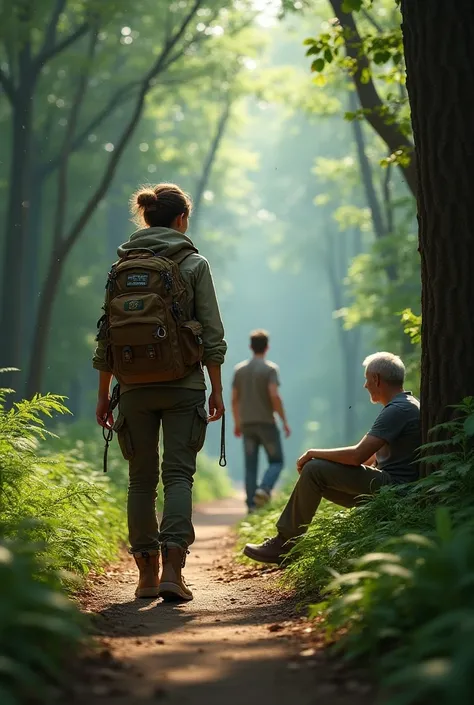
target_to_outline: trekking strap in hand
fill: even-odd
[[[105,443],[103,462],[103,472],[107,473],[107,465],[109,445],[113,438],[113,427],[102,426],[102,432]],[[120,387],[118,382],[114,387],[109,403],[109,406],[106,414],[103,420],[107,423],[109,416],[119,403],[120,393]]]
[[[225,428],[225,411],[222,416],[221,425],[221,441],[220,456],[219,463],[220,467],[226,467],[227,464],[226,455]]]

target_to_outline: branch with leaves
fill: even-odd
[[[330,65],[334,63],[351,77],[358,95],[361,108],[355,113],[346,115],[350,119],[365,119],[385,143],[390,151],[390,161],[399,167],[411,192],[415,195],[417,186],[414,146],[409,134],[409,122],[402,120],[394,109],[382,97],[376,85],[372,65],[381,66],[390,62],[403,74],[403,51],[400,31],[389,31],[381,32],[381,27],[377,27],[376,34],[368,33],[364,36],[361,35],[352,11],[361,7],[359,0],[329,0],[336,16],[330,31],[306,40],[307,55],[313,57],[312,70],[316,72],[322,72]]]

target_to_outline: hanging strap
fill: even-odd
[[[105,443],[103,461],[103,472],[107,474],[107,466],[109,445],[113,438],[113,427],[102,426],[102,432]],[[120,386],[117,382],[113,389],[107,412],[103,420],[106,423],[110,415],[118,405],[120,396]]]
[[[225,411],[221,421],[221,439],[220,456],[219,463],[220,467],[226,467],[227,463],[226,456],[226,450],[225,427]]]

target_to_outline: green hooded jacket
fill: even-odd
[[[161,227],[140,229],[132,234],[129,240],[118,248],[118,256],[122,257],[132,249],[141,248],[152,249],[155,253],[170,257],[184,250],[189,250],[190,254],[180,265],[180,271],[187,288],[191,311],[194,318],[203,325],[204,365],[223,365],[227,347],[224,337],[224,331],[209,263],[198,251],[190,239],[185,235],[172,229]],[[206,390],[206,385],[203,371],[199,366],[191,374],[182,379],[158,384],[159,386],[178,387],[197,390]],[[93,358],[93,368],[104,371],[111,371],[106,361],[106,341],[98,341]],[[130,389],[144,385],[121,386],[122,394]]]

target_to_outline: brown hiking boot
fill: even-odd
[[[158,597],[159,593],[159,550],[153,550],[151,551],[143,551],[134,553],[134,558],[139,571],[139,582],[135,592],[136,598],[149,598]]]
[[[169,543],[162,546],[162,551],[163,569],[160,582],[159,595],[166,601],[189,601],[193,599],[193,595],[186,583],[182,574],[182,569],[185,565],[187,550],[178,545]]]
[[[244,555],[258,562],[274,564],[280,564],[288,553],[291,547],[282,536],[278,535],[272,538],[268,538],[261,544],[246,544],[243,551]]]

